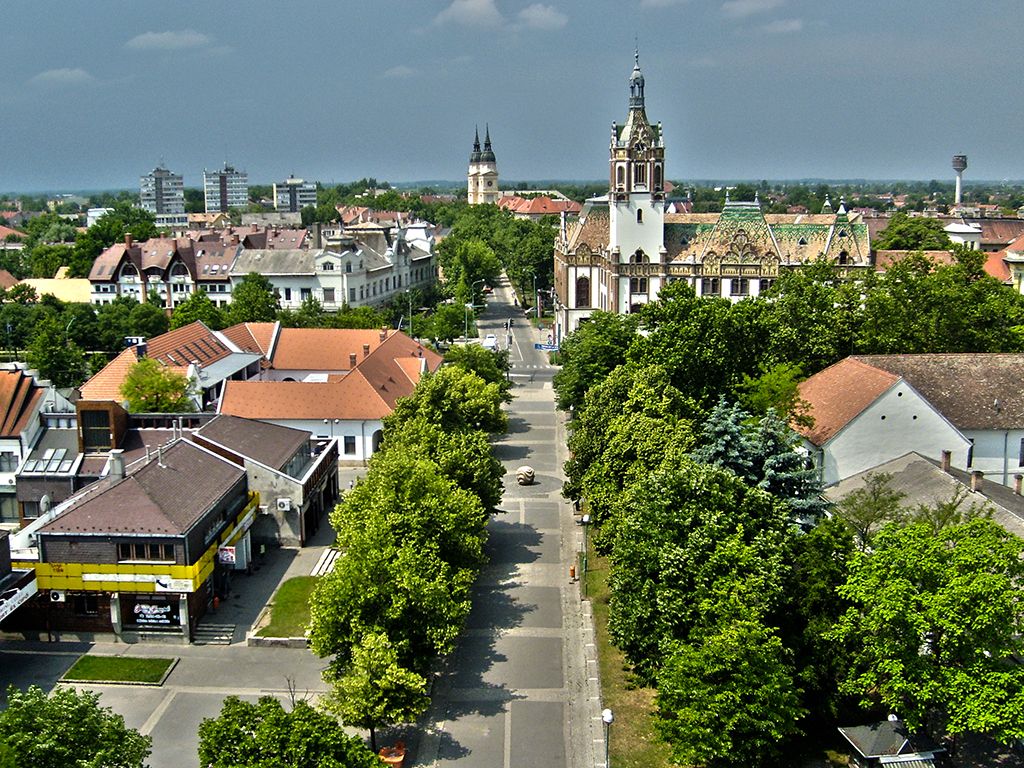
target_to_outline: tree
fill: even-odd
[[[812,428],[814,419],[809,415],[809,404],[800,398],[798,392],[799,383],[803,377],[800,365],[788,363],[780,363],[766,368],[762,366],[761,373],[758,377],[743,375],[743,382],[740,386],[740,401],[747,410],[756,415],[764,415],[771,409],[784,417],[791,423]]]
[[[315,709],[303,700],[296,701],[291,711],[286,711],[278,700],[270,696],[263,696],[255,703],[244,702],[234,695],[225,698],[219,717],[204,719],[199,727],[199,761],[204,768],[276,768],[283,765],[292,768],[380,768],[380,759],[358,739],[348,736],[335,719]]]
[[[1024,668],[1017,661],[1024,652],[1024,604],[1020,599],[1020,587],[1024,578],[1024,542],[987,519],[944,528],[938,536],[927,524],[887,525],[874,539],[871,552],[859,552],[851,562],[849,578],[839,593],[852,604],[832,630],[831,639],[855,647],[854,661],[842,688],[860,697],[864,707],[878,703],[899,714],[912,730],[928,726],[934,735],[974,732],[987,734],[1004,743],[1024,737]]]
[[[427,336],[435,342],[442,341],[450,343],[457,337],[463,336],[465,321],[465,308],[453,303],[442,303],[437,305],[425,332],[421,331],[422,335]]]
[[[475,344],[467,344],[454,347],[447,351],[444,358],[445,363],[458,367],[465,371],[474,373],[489,384],[497,384],[501,390],[504,402],[511,402],[511,383],[507,376],[511,367],[507,350],[495,352]]]
[[[37,370],[42,378],[50,380],[56,387],[65,387],[76,386],[83,381],[85,374],[85,361],[83,351],[76,345],[68,340],[66,330],[54,317],[44,317],[37,326],[35,334],[26,351],[26,360],[29,366]]]
[[[385,633],[370,631],[365,634],[353,650],[352,661],[335,680],[326,704],[328,708],[337,713],[343,723],[368,729],[372,751],[377,752],[376,731],[380,726],[414,720],[429,704],[424,677],[399,665],[397,653]]]
[[[968,499],[969,491],[965,486],[957,484],[949,498],[945,500],[939,500],[930,505],[920,504],[909,513],[909,521],[916,523],[923,523],[929,526],[937,536],[941,534],[942,530],[949,527],[963,524],[975,519],[991,519],[993,515],[992,507],[987,501],[964,503]]]
[[[194,383],[184,375],[168,368],[155,359],[146,357],[141,359],[130,368],[121,387],[121,394],[128,403],[128,410],[134,413],[181,413],[192,412],[196,410]]]
[[[128,318],[128,325],[131,332],[129,335],[151,338],[166,333],[169,327],[169,319],[161,307],[154,303],[146,302],[132,306]]]
[[[891,216],[888,226],[876,238],[872,246],[876,250],[941,250],[950,248],[952,243],[945,231],[941,220],[927,217],[911,217],[902,211]]]
[[[228,310],[229,319],[233,324],[245,322],[273,322],[276,318],[278,307],[278,302],[269,279],[256,272],[251,272],[243,277],[237,286],[232,290],[232,302]]]
[[[870,472],[865,475],[863,486],[851,491],[840,499],[834,508],[837,517],[848,527],[861,551],[867,550],[876,532],[888,522],[902,523],[907,514],[900,503],[906,494],[891,487],[892,475],[884,472]]]
[[[599,383],[614,369],[625,362],[627,351],[635,338],[639,318],[635,315],[619,315],[603,312],[594,312],[588,321],[580,325],[578,329],[566,337],[560,348],[561,368],[556,372],[553,382],[557,395],[557,403],[559,408],[577,411],[582,407],[586,392]]]
[[[71,688],[58,687],[48,695],[35,685],[23,692],[12,686],[7,689],[8,706],[0,712],[0,743],[15,753],[19,765],[35,768],[142,768],[150,752],[151,739],[126,726],[122,717],[99,705],[99,693],[79,692]]]
[[[674,761],[680,764],[724,768],[740,765],[766,765],[781,754],[780,742],[798,733],[797,721],[805,714],[800,706],[798,692],[790,667],[790,656],[777,636],[759,621],[737,618],[711,631],[693,643],[680,644],[669,656],[658,677],[658,730],[671,745]]]
[[[211,301],[205,291],[199,289],[186,300],[178,305],[173,311],[170,322],[170,329],[176,329],[188,325],[193,322],[200,321],[213,330],[219,330],[225,327],[225,321],[224,312]]]
[[[410,396],[399,399],[392,414],[385,418],[385,426],[403,421],[420,415],[448,430],[478,429],[488,433],[504,433],[507,428],[507,417],[501,407],[504,400],[501,386],[496,383],[487,383],[476,374],[454,366],[445,366],[432,373],[428,373],[423,376]]]

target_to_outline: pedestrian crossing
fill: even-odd
[[[311,571],[311,575],[315,577],[322,576],[333,571],[336,561],[342,555],[341,551],[332,547],[328,547],[322,554],[317,563]]]
[[[560,366],[549,364],[513,364],[511,370],[513,372],[526,369],[531,370],[557,370]]]

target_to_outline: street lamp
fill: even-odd
[[[409,336],[414,338],[413,329],[412,302],[412,296],[411,289],[406,289],[405,293],[406,292],[408,300],[409,314],[408,313],[409,321]]]
[[[536,283],[536,275],[534,272],[532,275],[533,285],[533,289],[535,304],[535,315],[538,319],[540,318],[539,297],[537,290]]]
[[[605,727],[605,767],[608,768],[609,762],[609,748],[610,728],[614,720],[614,715],[611,709],[605,708],[602,712],[601,716]]]
[[[590,514],[583,514],[581,518],[581,523],[583,527],[583,565],[582,569],[583,587],[583,597],[587,598],[587,580],[588,558],[588,553],[587,534],[590,521]]]
[[[465,319],[464,338],[468,343],[468,318],[469,310],[475,307],[475,286],[486,282],[486,279],[479,279],[471,283],[470,302],[465,305],[466,309]]]

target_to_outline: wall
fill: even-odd
[[[983,471],[986,479],[1013,487],[1015,473],[1024,473],[1024,467],[1020,463],[1020,455],[1021,441],[1024,437],[1024,430],[1011,429],[1009,430],[964,430],[964,436],[974,440],[973,461],[971,467],[966,467],[965,463],[953,463],[957,468]]]
[[[952,465],[961,469],[965,464],[969,444],[965,438],[910,386],[901,381],[881,396],[826,444],[823,458],[824,462],[823,482],[827,486],[913,451],[939,461],[942,450],[952,450]]]
[[[384,428],[381,420],[363,420],[348,421],[342,420],[337,423],[324,424],[322,419],[303,420],[271,419],[261,419],[264,421],[306,431],[315,436],[337,438],[339,443],[339,465],[361,464],[372,455],[372,439],[375,432]],[[354,436],[356,440],[356,454],[346,454],[344,450],[344,436]]]

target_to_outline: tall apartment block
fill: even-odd
[[[204,170],[205,209],[207,213],[226,212],[233,208],[245,208],[248,204],[248,181],[247,173],[226,164],[221,170],[210,171]]]
[[[305,206],[315,206],[317,202],[316,193],[316,183],[308,182],[290,175],[286,181],[274,183],[273,188],[274,193],[275,209],[280,212],[300,212]]]
[[[148,174],[140,177],[140,208],[155,214],[157,227],[182,226],[187,223],[184,201],[183,180],[182,175],[173,173],[160,165]]]

